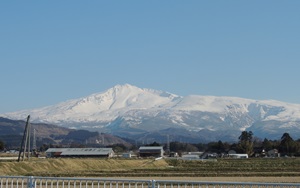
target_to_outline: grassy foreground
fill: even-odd
[[[44,176],[85,177],[128,177],[152,179],[170,179],[199,180],[203,181],[207,180],[218,181],[236,181],[237,177],[241,181],[251,181],[256,180],[274,182],[300,182],[300,158],[259,159],[223,159],[215,161],[189,161],[165,159],[155,161],[152,159],[64,159],[33,159],[29,161],[18,162],[14,161],[0,161],[0,175],[11,175],[15,176],[19,175],[32,176]]]

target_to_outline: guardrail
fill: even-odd
[[[95,178],[83,178],[57,177],[53,177],[13,176],[0,176],[0,188],[280,188],[300,188],[300,183],[267,183],[245,182],[214,182],[192,181],[184,181],[162,180],[148,180],[126,179],[117,179]]]

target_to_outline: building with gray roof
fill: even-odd
[[[104,158],[103,157],[109,158],[114,156],[114,152],[112,148],[49,148],[46,152],[46,157],[50,158],[53,157],[76,157],[81,158],[86,157],[84,158],[94,157]]]
[[[162,146],[141,146],[139,149],[139,153],[140,157],[163,157],[164,151]]]

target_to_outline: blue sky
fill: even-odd
[[[300,11],[300,0],[281,1],[277,0],[231,1],[218,0],[212,1],[191,0],[187,1],[130,1],[105,1],[91,0],[87,1],[65,0],[63,1],[4,1],[0,3],[0,63],[1,67],[0,82],[1,86],[0,99],[0,113],[41,107],[103,91],[115,85],[128,83],[143,88],[162,90],[184,96],[192,94],[222,96],[233,96],[260,100],[271,99],[300,104]]]

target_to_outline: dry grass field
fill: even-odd
[[[93,176],[97,175],[97,173],[102,174],[114,173],[119,174],[129,170],[142,168],[143,169],[157,169],[164,168],[169,165],[164,160],[156,161],[143,159],[139,160],[108,159],[96,159],[92,158],[86,159],[67,158],[53,159],[39,159],[33,158],[29,161],[23,161],[19,162],[15,161],[0,161],[0,175],[15,175],[52,176],[85,176],[88,174],[94,174]]]
[[[24,161],[20,162],[14,161],[0,161],[0,176],[6,175],[17,176],[21,175],[28,176],[49,176],[53,177],[57,176],[68,177],[103,177],[144,179],[167,180],[182,180],[207,181],[264,182],[281,182],[300,183],[300,158],[263,159],[238,159],[240,160],[226,159],[218,160],[213,162],[209,161],[197,161],[167,160],[139,159],[65,159],[41,159],[33,158],[29,161]]]

